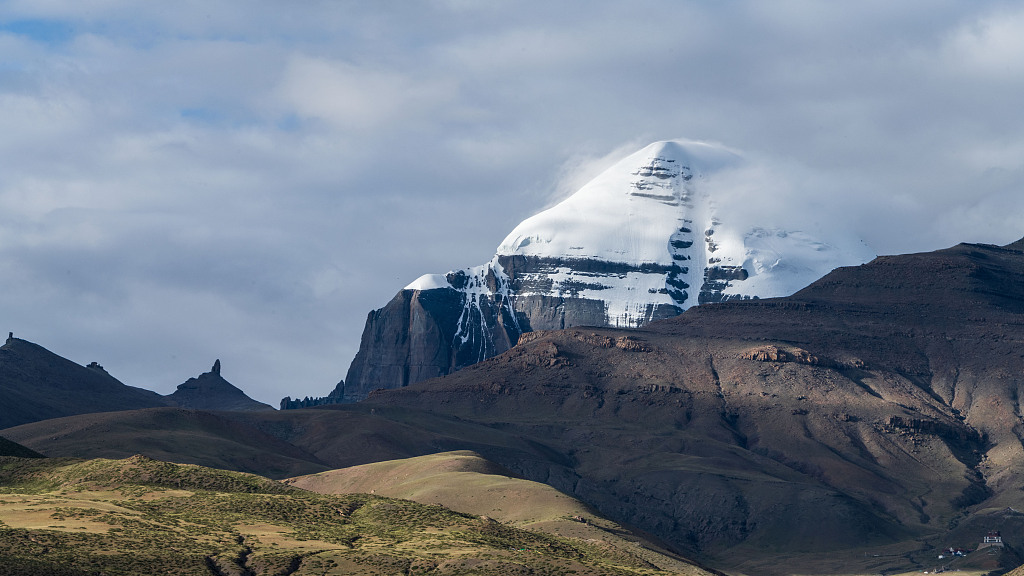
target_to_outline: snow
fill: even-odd
[[[403,289],[410,290],[426,290],[442,288],[450,288],[451,286],[444,274],[424,274]]]
[[[667,248],[668,238],[684,224],[694,186],[715,172],[741,163],[740,156],[722,147],[694,141],[667,141],[652,144],[617,163],[561,203],[524,221],[512,231],[500,245],[497,252],[502,255],[518,254],[555,257],[564,256],[590,258],[613,262],[671,264],[671,255]],[[652,165],[663,170],[650,176],[643,169]]]
[[[856,237],[829,230],[829,241],[820,240],[814,233],[773,222],[759,222],[756,227],[741,223],[739,213],[750,216],[750,200],[771,200],[760,180],[746,180],[744,189],[735,186],[747,164],[741,154],[720,145],[684,140],[672,140],[652,144],[621,160],[557,205],[523,221],[506,237],[489,263],[463,270],[470,282],[460,290],[474,296],[467,299],[467,307],[475,305],[480,297],[493,295],[484,278],[493,273],[504,302],[532,294],[583,298],[604,301],[608,326],[636,327],[646,323],[649,305],[673,305],[683,309],[697,304],[700,293],[709,267],[746,272],[746,280],[732,279],[720,292],[727,297],[772,297],[792,294],[838,266],[863,264],[874,257],[873,252]],[[526,279],[550,280],[550,290],[511,294],[511,282],[499,263],[499,256],[534,256],[568,264],[550,271],[526,274]],[[625,265],[635,271],[604,275],[572,269],[572,260],[589,259]],[[427,274],[408,285],[406,289],[423,290],[452,287],[445,275]],[[642,264],[675,267],[674,290],[667,272],[639,271]],[[681,281],[687,284],[685,299],[678,287]]]
[[[873,259],[876,254],[862,241],[850,238],[842,248],[819,241],[803,231],[786,231],[778,229],[754,228],[743,239],[743,254],[740,263],[750,275],[747,280],[727,288],[725,294],[757,294],[762,297],[789,296],[838,266],[864,263]]]

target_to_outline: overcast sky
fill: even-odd
[[[1024,6],[1019,2],[951,1],[476,1],[246,1],[0,0],[0,327],[82,364],[96,360],[121,381],[165,393],[222,359],[224,376],[252,396],[276,406],[281,396],[325,395],[343,377],[358,345],[366,315],[420,275],[484,263],[515,224],[563,197],[610,161],[654,141],[679,137],[718,142],[741,151],[785,185],[767,186],[781,210],[841,219],[881,254],[938,249],[963,241],[1005,244],[1024,236]]]

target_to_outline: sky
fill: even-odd
[[[787,0],[475,1],[276,1],[0,0],[0,327],[83,365],[96,360],[123,383],[165,393],[222,360],[222,376],[257,399],[276,406],[281,397],[325,396],[348,371],[368,312],[386,304],[398,290],[421,275],[484,264],[515,225],[569,194],[610,163],[656,140],[683,138],[719,143],[740,151],[761,169],[765,185],[749,191],[774,205],[773,217],[798,214],[853,228],[879,255],[932,250],[964,242],[1007,244],[1024,235],[1024,3],[930,0],[839,2]]]

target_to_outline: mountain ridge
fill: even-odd
[[[0,403],[5,407],[0,413],[0,429],[72,415],[173,406],[214,410],[274,410],[271,406],[251,399],[245,393],[222,378],[219,373],[220,361],[216,361],[213,369],[180,385],[174,393],[164,396],[152,391],[124,384],[110,374],[97,362],[82,366],[32,342],[15,337],[11,332],[4,345],[0,347]]]
[[[844,542],[906,542],[943,536],[945,526],[970,523],[983,509],[1024,508],[1019,486],[1024,484],[1024,419],[1015,400],[1024,390],[1024,253],[1017,242],[1004,246],[963,244],[935,252],[882,257],[863,265],[838,269],[790,297],[699,305],[678,316],[631,331],[590,328],[532,332],[509,352],[439,379],[370,394],[369,405],[418,407],[546,440],[551,449],[572,456],[575,475],[552,476],[553,484],[615,519],[634,525],[717,567],[730,567],[731,558],[748,557],[746,569],[769,570],[766,563],[748,559],[768,551],[842,550]],[[908,548],[899,553],[909,561],[922,561]]]
[[[163,406],[163,398],[155,392],[125,385],[109,374],[95,361],[88,366],[81,366],[55,354],[39,345],[17,338],[11,333],[0,350],[0,399],[5,408],[0,413],[0,429],[34,421],[90,412]]]

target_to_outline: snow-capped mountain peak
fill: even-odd
[[[742,160],[738,155],[722,147],[693,141],[667,141],[654,143],[616,163],[578,191],[555,206],[524,221],[512,231],[498,247],[498,255],[528,255],[532,256],[586,258],[616,262],[672,264],[667,239],[681,228],[693,214],[695,190],[717,171],[740,164]]]
[[[346,397],[358,398],[374,387],[393,387],[453,371],[509,349],[523,332],[583,325],[633,327],[676,315],[693,305],[739,299],[788,296],[839,266],[862,264],[875,256],[861,240],[829,230],[828,241],[800,222],[812,221],[795,206],[781,223],[749,207],[765,200],[776,202],[767,192],[770,182],[750,167],[743,155],[720,145],[683,140],[654,143],[617,162],[563,201],[523,221],[502,241],[490,263],[443,274],[428,274],[412,282],[386,308],[371,315],[365,335],[379,331],[382,340],[395,341],[394,329],[405,334],[396,340],[410,343],[404,359],[361,348],[347,378]]]

